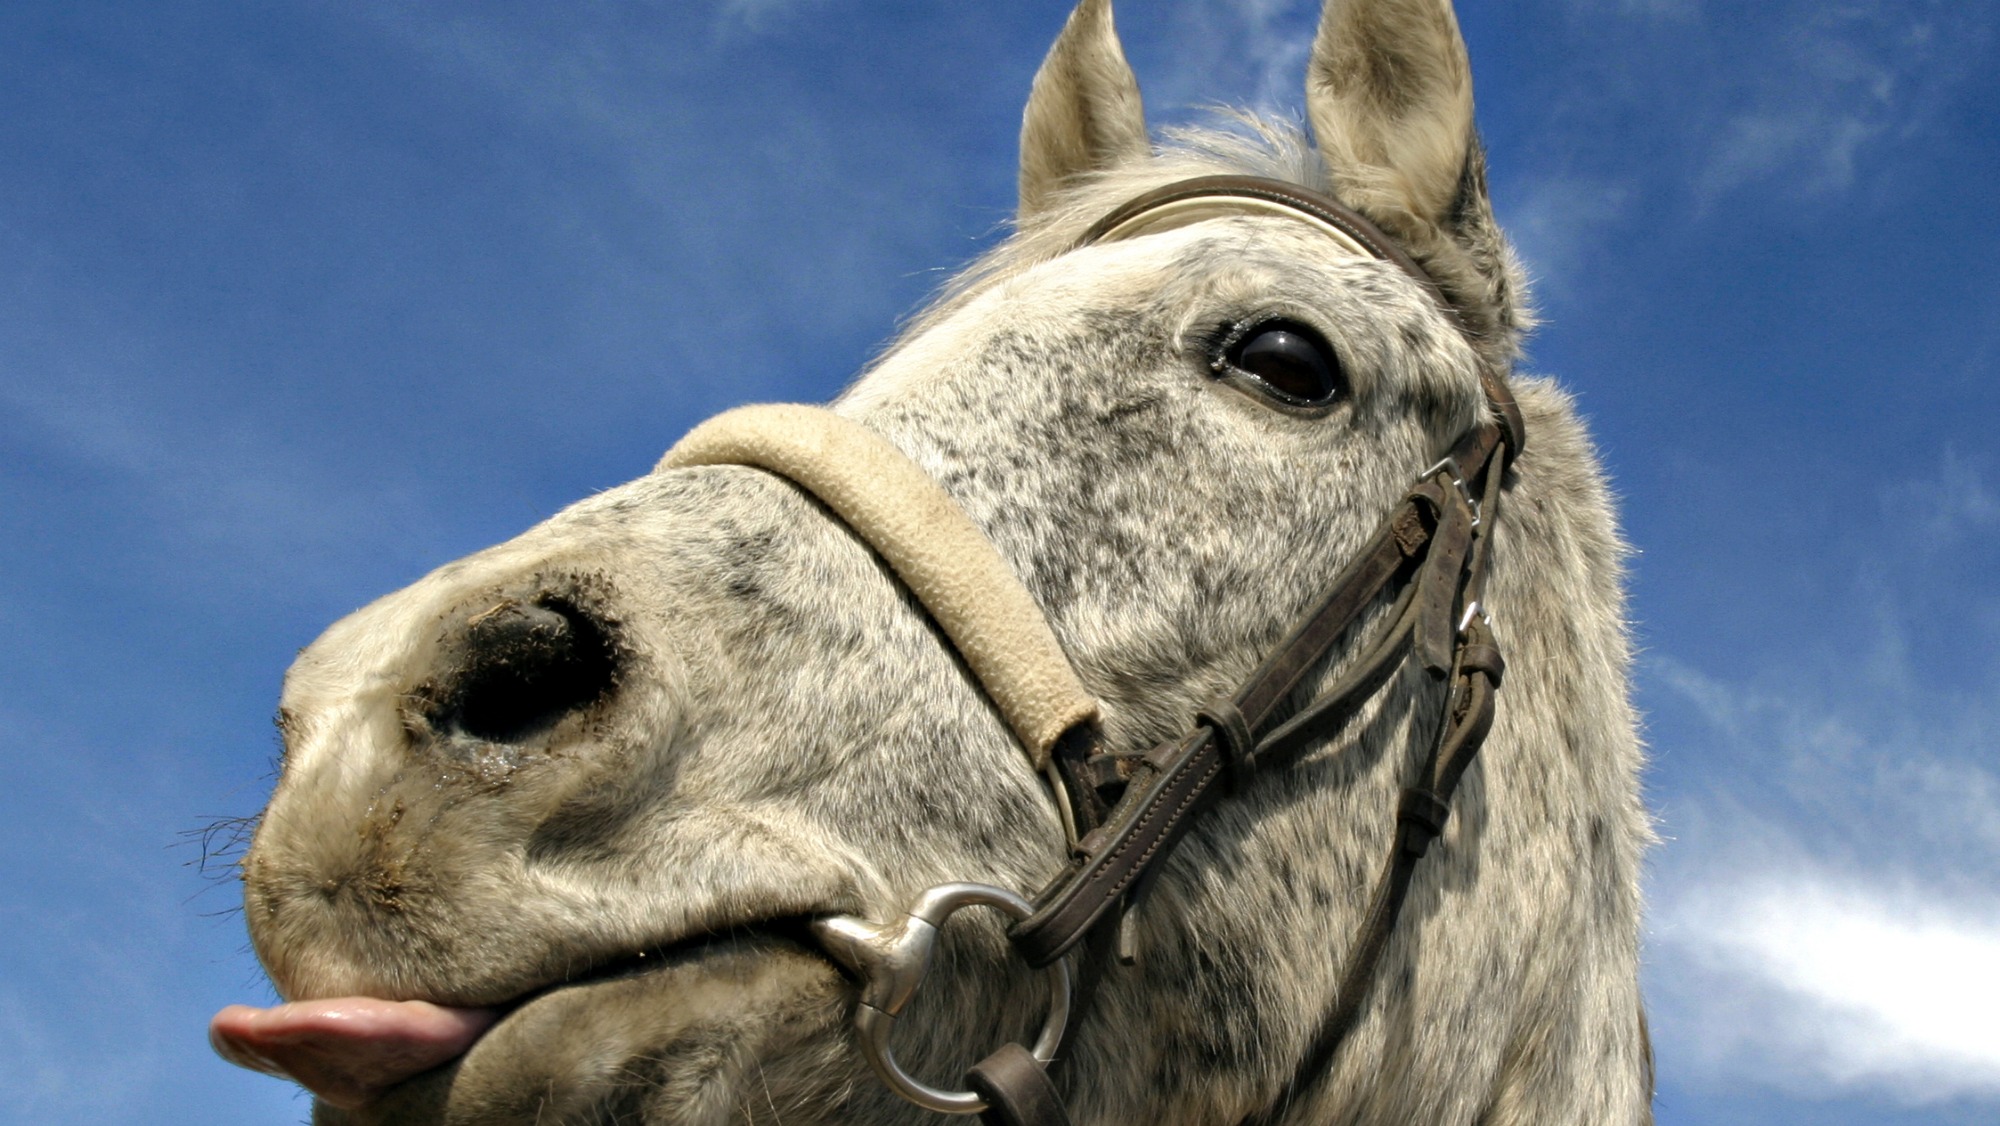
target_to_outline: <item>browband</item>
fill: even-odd
[[[1071,246],[1073,250],[1207,218],[1256,211],[1289,213],[1326,233],[1350,252],[1360,252],[1394,266],[1418,283],[1461,332],[1468,332],[1463,316],[1428,271],[1369,219],[1331,197],[1296,184],[1260,176],[1214,175],[1186,179],[1136,196],[1099,219]],[[1525,423],[1505,380],[1482,363],[1479,371],[1483,391],[1499,419],[1514,457],[1525,448]]]
[[[1332,198],[1301,186],[1269,178],[1229,175],[1190,178],[1134,197],[1097,221],[1074,244],[1072,249],[1127,236],[1134,221],[1153,212],[1182,208],[1196,201],[1215,201],[1218,211],[1242,212],[1245,205],[1268,205],[1293,212],[1336,233],[1336,237],[1373,257],[1398,267],[1420,284],[1457,323],[1457,311],[1428,272],[1368,218]]]

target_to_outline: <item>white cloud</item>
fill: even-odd
[[[1646,677],[1672,695],[1666,703],[1693,711],[1706,728],[1704,744],[1664,749],[1711,765],[1715,791],[1772,808],[1731,810],[1731,816],[1746,823],[1767,821],[1775,813],[1796,846],[1858,867],[1924,869],[1931,880],[1970,884],[1990,877],[2000,886],[2000,720],[2000,677],[1989,674],[1971,690],[1921,684],[1910,669],[1906,643],[1894,622],[1887,622],[1873,644],[1859,648],[1845,674],[1822,678],[1809,666],[1747,685],[1729,685],[1665,655],[1647,661]],[[1705,819],[1690,829],[1690,844],[1706,850],[1742,846],[1754,851],[1771,846]],[[1703,798],[1704,817],[1715,812],[1720,798]]]
[[[1983,464],[1946,452],[1927,478],[1885,486],[1875,513],[1856,508],[1852,594],[1831,618],[1826,652],[1793,647],[1781,664],[1745,681],[1729,682],[1665,654],[1648,658],[1643,675],[1654,696],[1656,756],[1678,784],[1655,797],[1669,842],[1655,862],[1649,988],[1664,1069],[1685,1084],[1776,1085],[1804,1094],[1868,1093],[1910,1103],[1956,1100],[2000,1106],[2000,674],[1995,631],[1955,627],[2000,617],[2000,592],[1967,576],[1990,575],[2000,544],[2000,509]]]
[[[1978,760],[1991,757],[1991,744],[1938,753],[1950,739],[1877,741],[1850,712],[1881,709],[1880,696],[1863,692],[1846,705],[1802,701],[1762,689],[1737,691],[1679,668],[1662,677],[1710,720],[1719,746],[1702,757],[1706,763],[1741,762],[1715,768],[1711,790],[1663,803],[1668,845],[1652,882],[1649,995],[1664,1065],[1683,1084],[1774,1085],[1801,1093],[1871,1092],[1911,1104],[1952,1099],[2000,1100],[2000,841],[2000,777]]]
[[[1912,889],[1885,891],[1833,873],[1790,874],[1690,890],[1660,906],[1657,928],[1661,972],[1678,979],[1654,1005],[1660,1032],[1715,1074],[1805,1089],[1868,1087],[1886,1091],[1908,1102],[2000,1097],[2000,898],[1945,904]]]
[[[1984,478],[1980,465],[1954,449],[1947,449],[1940,460],[1939,471],[1934,479],[1902,483],[1883,490],[1882,505],[1914,536],[1917,547],[1931,555],[1960,546],[1967,539],[2000,527],[2000,498]]]
[[[673,20],[575,21],[538,8],[491,21],[449,19],[401,4],[361,9],[377,34],[420,59],[428,70],[479,86],[489,105],[534,134],[554,135],[587,150],[608,173],[587,192],[551,192],[537,203],[566,241],[585,231],[605,253],[589,264],[607,293],[649,293],[652,307],[604,302],[595,335],[652,350],[659,315],[685,316],[687,333],[735,333],[743,366],[729,377],[676,373],[676,390],[695,418],[747,398],[793,395],[786,342],[884,330],[899,307],[883,305],[881,284],[854,285],[857,278],[880,282],[910,269],[909,249],[945,232],[962,238],[970,170],[963,160],[943,159],[915,118],[935,116],[922,104],[857,118],[843,99],[823,97],[809,56],[778,55],[752,40],[769,25],[833,6],[826,0],[701,0],[711,39],[687,36]],[[702,304],[690,295],[759,294],[758,303]],[[1020,112],[1010,95],[1005,114]],[[763,388],[744,380],[773,379]]]
[[[0,381],[0,408],[42,435],[62,458],[119,479],[125,509],[152,538],[122,562],[163,581],[182,582],[189,568],[228,567],[236,597],[253,588],[260,594],[289,593],[336,584],[357,558],[436,555],[439,544],[411,544],[401,537],[440,524],[418,490],[391,483],[353,485],[328,479],[328,469],[298,457],[269,435],[254,432],[247,419],[184,411],[161,387],[134,378],[131,368],[72,356],[62,378],[36,383]],[[358,528],[378,534],[363,544],[346,539]],[[0,356],[13,357],[12,341],[0,336]]]
[[[1995,31],[1993,5],[1944,0],[1771,0],[1765,3],[1708,3],[1703,0],[1551,0],[1563,19],[1520,21],[1526,41],[1562,63],[1512,77],[1508,85],[1534,95],[1484,107],[1531,123],[1509,134],[1502,164],[1632,182],[1647,193],[1648,213],[1665,214],[1666,194],[1701,211],[1718,208],[1744,192],[1787,204],[1840,198],[1850,191],[1894,187],[1904,154],[1949,141],[1950,109],[1987,70]],[[1523,60],[1516,47],[1513,55],[1475,57],[1475,67],[1506,68]]]
[[[722,0],[717,19],[718,29],[726,33],[732,30],[744,30],[756,32],[766,29],[774,18],[790,14],[801,7],[816,6],[825,0]]]
[[[1572,15],[1585,18],[1599,18],[1608,13],[1637,18],[1677,20],[1687,20],[1699,17],[1703,11],[1702,0],[1562,0]]]
[[[1610,16],[1619,16],[1658,24],[1667,22],[1690,23],[1700,20],[1704,13],[1703,0],[1559,0],[1573,19],[1597,21]]]
[[[1241,0],[1233,6],[1247,26],[1236,47],[1248,58],[1257,77],[1253,104],[1263,107],[1298,105],[1302,100],[1305,68],[1312,44],[1312,28],[1316,26],[1318,3],[1299,3],[1294,0]]]

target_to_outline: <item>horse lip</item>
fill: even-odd
[[[658,932],[644,944],[599,945],[581,934],[571,948],[579,953],[561,972],[538,980],[521,975],[510,989],[498,982],[468,993],[423,995],[412,997],[447,1006],[493,1008],[505,1015],[543,996],[565,989],[641,974],[695,957],[705,948],[756,937],[774,938],[823,958],[825,949],[812,937],[812,921],[829,916],[854,914],[862,910],[859,890],[848,880],[816,881],[788,892],[775,890],[731,897],[756,905],[737,910],[716,909],[689,912],[682,928]]]
[[[632,953],[603,958],[557,980],[530,989],[504,1001],[478,1006],[453,1006],[487,1009],[497,1014],[493,1024],[474,1038],[460,1055],[439,1066],[453,1066],[506,1026],[510,1017],[540,1000],[570,989],[634,979],[700,958],[706,951],[726,945],[761,942],[782,944],[822,958],[827,957],[822,947],[812,939],[811,922],[825,912],[790,914],[712,929],[649,946]]]
[[[712,947],[760,939],[775,940],[823,956],[823,948],[814,938],[810,927],[814,919],[838,912],[817,910],[805,913],[789,913],[707,929],[650,945],[633,952],[605,956],[558,980],[531,989],[495,1006],[503,1011],[503,1017],[543,996],[571,988],[636,977],[699,957]]]
[[[828,899],[831,905],[792,910],[711,925],[638,948],[598,955],[557,979],[534,985],[504,998],[484,1001],[436,1001],[448,1005],[487,1008],[499,1011],[501,1023],[517,1011],[542,998],[574,988],[639,977],[693,960],[714,947],[758,941],[773,941],[828,961],[841,975],[852,977],[852,971],[830,955],[826,946],[815,936],[814,923],[823,918],[854,914],[859,908],[844,895]]]
[[[213,1022],[209,1038],[219,1054],[238,1065],[288,1078],[305,1086],[323,1103],[353,1112],[373,1107],[408,1085],[441,1069],[458,1067],[488,1039],[505,1028],[516,1014],[547,998],[571,989],[635,979],[701,960],[707,952],[723,948],[783,948],[824,957],[810,938],[810,916],[782,915],[750,923],[728,925],[604,960],[495,1005],[438,1005],[454,1021],[475,1023],[449,1056],[430,1055],[422,1062],[409,1062],[412,1046],[421,1053],[426,1037],[412,1034],[404,1023],[401,1036],[356,1034],[351,1014],[336,1024],[347,1024],[349,1031],[327,1033],[322,1018],[317,1044],[299,1034],[304,1025],[295,1023],[275,1040],[287,1055],[264,1056],[249,1032],[220,1037]],[[345,1002],[385,1003],[357,996]],[[299,1002],[286,1008],[309,1007],[313,1002]],[[224,1009],[217,1022],[232,1014]]]

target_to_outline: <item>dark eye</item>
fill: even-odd
[[[1310,328],[1289,320],[1271,320],[1237,328],[1230,335],[1213,367],[1221,375],[1232,369],[1256,380],[1282,401],[1295,405],[1323,406],[1343,392],[1347,384],[1336,354],[1320,335]]]

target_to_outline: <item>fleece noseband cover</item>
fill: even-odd
[[[932,478],[885,438],[833,411],[792,404],[746,406],[716,416],[693,430],[663,456],[655,471],[703,466],[740,465],[765,470],[791,481],[825,504],[885,561],[944,631],[1040,770],[1048,764],[1052,748],[1065,731],[1097,717],[1099,704],[1078,681],[1038,604],[982,532]]]

